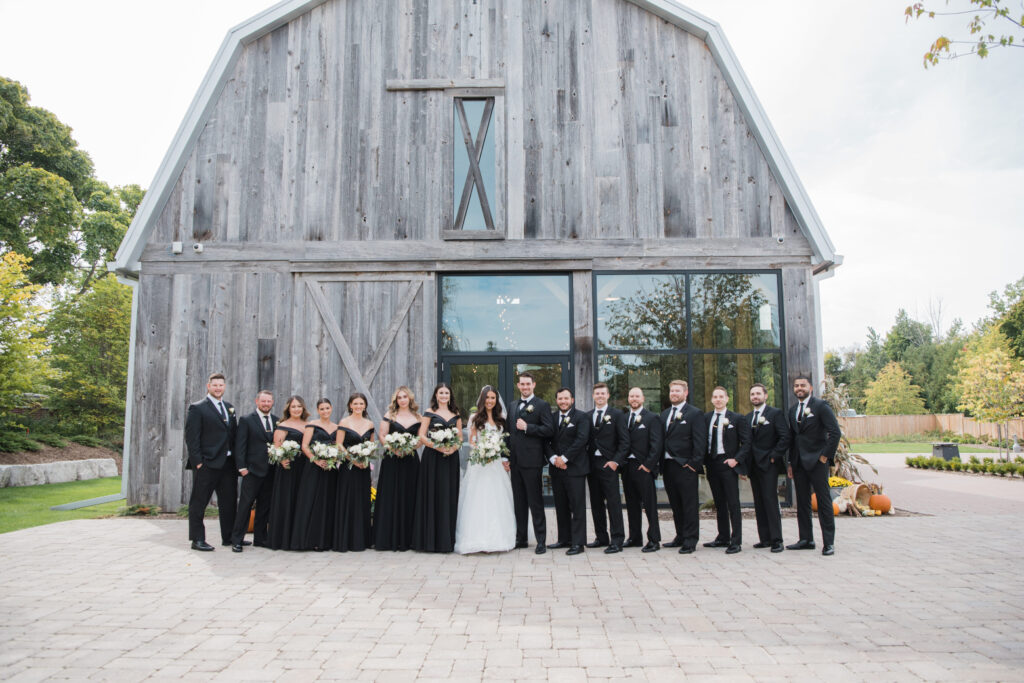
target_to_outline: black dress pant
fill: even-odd
[[[740,507],[738,481],[738,475],[735,470],[727,465],[721,460],[716,460],[707,464],[708,480],[716,507],[717,527],[716,541],[727,542],[731,545],[738,546],[742,545],[742,515]]]
[[[528,538],[528,515],[532,517],[533,524],[537,545],[546,544],[546,522],[544,505],[543,501],[542,468],[524,467],[519,467],[512,465],[510,469],[513,497],[514,511],[516,522],[516,544],[526,543]]]
[[[572,546],[586,544],[585,489],[585,476],[572,476],[553,466],[549,468],[557,522],[557,542]]]
[[[810,497],[813,489],[818,502],[818,517],[824,545],[834,545],[835,528],[830,489],[828,485],[829,465],[818,460],[809,472],[798,462],[793,466],[794,482],[797,504],[797,511],[800,540],[814,541],[811,513],[812,513]]]
[[[695,548],[699,539],[699,512],[698,473],[694,470],[681,465],[673,459],[662,460],[662,470],[664,485],[672,509],[675,529],[675,539],[682,547]]]
[[[206,465],[193,471],[193,479],[189,502],[189,540],[206,542],[204,518],[206,508],[211,501],[214,491],[217,495],[222,544],[230,544],[234,525],[237,501],[237,485],[238,473],[234,468],[233,459],[229,458],[224,469],[214,469]]]
[[[660,544],[661,538],[657,509],[655,477],[654,473],[641,470],[639,459],[628,459],[623,470],[623,484],[625,495],[629,530],[628,539],[639,542],[642,537],[642,512],[646,514],[648,525],[647,539],[651,542]]]
[[[609,543],[621,546],[625,539],[620,491],[618,474],[605,465],[608,461],[603,456],[591,457],[590,466],[590,473],[586,476],[590,495],[591,511],[595,532],[595,540],[601,543]],[[609,539],[609,524],[611,532]]]
[[[781,514],[778,497],[778,471],[774,464],[766,471],[759,468],[756,464],[751,464],[750,481],[754,503],[758,535],[760,543],[782,543],[782,535]]]
[[[255,512],[253,528],[253,543],[258,546],[269,546],[268,526],[269,522],[274,474],[275,469],[271,468],[266,476],[260,477],[251,473],[242,478],[238,504],[232,536],[232,544],[240,544],[244,538],[247,530],[250,513],[255,502]]]

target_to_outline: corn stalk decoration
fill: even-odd
[[[850,444],[840,423],[841,437],[834,458],[834,463],[830,471],[830,475],[844,478],[854,482],[864,483],[859,470],[859,465],[866,465],[877,475],[878,471],[872,464],[860,455],[851,452]],[[849,397],[846,383],[836,384],[833,377],[826,375],[822,397],[829,405],[835,415],[842,415],[845,410],[849,409]]]

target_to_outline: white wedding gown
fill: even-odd
[[[506,472],[501,459],[484,465],[468,464],[460,486],[454,552],[461,554],[484,552],[499,552],[511,550],[515,547],[516,526],[510,477]],[[496,428],[488,424],[485,429],[492,430]]]

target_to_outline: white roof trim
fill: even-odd
[[[125,274],[138,274],[140,258],[153,222],[163,209],[185,164],[189,151],[202,131],[219,95],[244,47],[327,0],[285,0],[230,30],[203,81],[157,172],[117,253],[115,261],[108,264],[109,269]],[[719,25],[715,22],[671,0],[627,0],[632,3],[691,33],[705,42],[728,84],[788,202],[797,221],[811,245],[816,272],[826,271],[842,262],[842,257],[837,254],[811,201],[765,112]]]

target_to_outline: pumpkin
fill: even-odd
[[[816,512],[818,509],[818,507],[815,493],[812,493],[811,499],[811,503],[812,511]]]
[[[250,511],[248,527],[248,533],[253,533],[254,529],[254,523],[255,509]]]
[[[834,516],[836,516],[840,514],[839,508],[835,501],[832,502],[833,512]]]
[[[873,510],[879,511],[879,514],[885,514],[889,512],[892,506],[891,500],[888,496],[881,494],[873,494],[869,500],[869,507]]]

